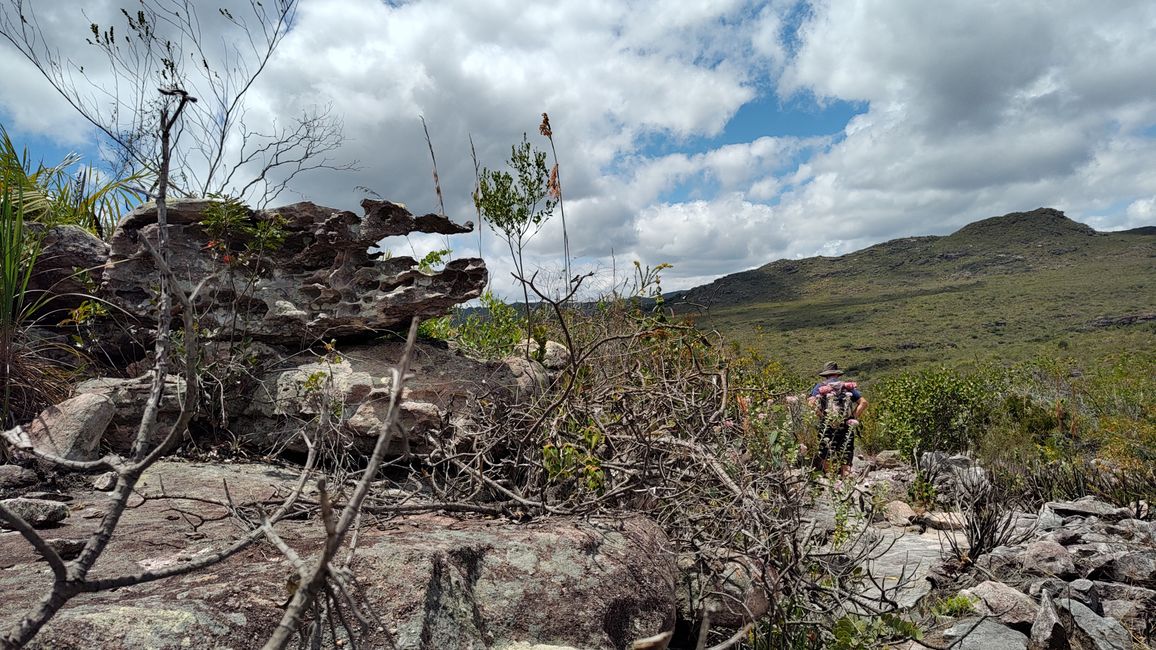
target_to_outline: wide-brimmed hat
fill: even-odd
[[[835,362],[827,362],[823,368],[818,374],[820,376],[836,376],[844,374]]]

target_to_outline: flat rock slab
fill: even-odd
[[[360,601],[380,619],[380,626],[363,640],[362,647],[428,648],[501,647],[522,643],[594,648],[619,648],[674,627],[676,567],[663,532],[647,518],[573,520],[559,517],[520,525],[485,519],[461,519],[432,514],[381,521],[362,530],[353,567]],[[260,544],[202,572],[73,599],[39,634],[30,648],[252,648],[266,640],[281,617],[289,565],[271,545]],[[155,499],[130,509],[92,577],[111,577],[140,570],[177,564],[221,547],[239,535],[236,524],[228,519],[211,520],[224,514],[223,509],[196,501]],[[293,472],[266,465],[210,465],[162,462],[151,468],[140,484],[142,494],[158,495],[162,482],[167,494],[223,499],[224,480],[236,504],[269,499],[293,480]],[[0,554],[8,568],[0,571],[0,593],[5,594],[0,626],[9,627],[44,595],[51,585],[51,572],[17,533],[0,533]],[[306,559],[315,553],[324,535],[315,521],[282,521],[277,527],[284,540]],[[101,521],[78,515],[54,532],[55,537],[82,538]],[[93,491],[75,494],[74,510],[99,511],[108,503],[109,495]],[[178,516],[173,507],[205,518]]]
[[[967,546],[961,535],[953,532],[933,531],[914,533],[883,529],[879,547],[881,554],[867,563],[867,568],[886,590],[898,589],[892,596],[898,602],[900,609],[908,609],[914,606],[931,591],[932,585],[927,579],[929,569],[949,552],[950,546],[947,540],[947,535],[958,535],[960,545]],[[879,596],[878,589],[871,589],[868,596],[874,598]]]
[[[977,619],[963,619],[951,628],[944,632],[944,639],[955,644],[951,646],[957,650],[1011,650],[1028,648],[1029,639],[1026,635],[991,619],[984,619],[976,625]]]

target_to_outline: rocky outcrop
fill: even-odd
[[[41,249],[29,279],[28,290],[31,294],[39,297],[41,291],[52,297],[38,309],[38,316],[43,323],[54,324],[66,318],[68,310],[73,309],[89,298],[103,278],[103,270],[109,255],[109,245],[79,225],[59,225],[46,230],[41,241]],[[28,224],[32,228],[44,228],[38,224]]]
[[[479,296],[489,278],[483,261],[476,258],[453,260],[438,272],[423,272],[412,257],[389,257],[372,250],[383,238],[416,232],[450,234],[471,232],[472,224],[460,226],[439,215],[414,216],[398,203],[363,200],[363,216],[306,202],[245,214],[240,225],[212,239],[203,222],[213,200],[173,201],[168,210],[170,264],[187,293],[207,278],[193,300],[206,339],[252,338],[260,341],[296,345],[334,338],[366,335],[397,329],[416,317],[440,316],[455,305]],[[145,322],[152,318],[158,274],[143,241],[156,245],[158,233],[155,204],[136,209],[114,232],[100,295]],[[283,239],[269,250],[252,253],[249,231],[261,224],[277,224]]]
[[[304,450],[304,441],[300,438],[301,424],[325,416],[330,433],[341,436],[347,447],[359,453],[371,451],[388,411],[392,382],[391,371],[403,352],[404,344],[396,340],[343,346],[339,355],[281,362],[264,371],[260,381],[248,395],[243,410],[230,421],[230,429],[246,446],[266,452],[277,449]],[[399,413],[403,434],[393,439],[390,454],[428,452],[430,436],[451,425],[453,419],[467,414],[477,401],[508,402],[534,393],[541,387],[527,384],[523,372],[536,372],[535,377],[545,381],[545,370],[533,360],[477,361],[443,346],[419,344],[411,361],[411,375],[407,380]]]
[[[428,514],[387,520],[361,529],[352,570],[357,579],[357,599],[377,621],[359,647],[412,649],[532,647],[542,645],[614,650],[629,647],[632,641],[674,629],[677,570],[666,537],[656,524],[642,516],[549,519],[519,526],[496,520]],[[211,570],[77,598],[48,623],[31,648],[106,648],[253,647],[267,637],[282,615],[288,564],[270,545],[252,547]],[[104,577],[178,563],[218,547],[237,534],[235,523],[220,517],[223,509],[200,501],[180,501],[185,517],[172,516],[172,502],[152,499],[128,510],[99,567]],[[148,470],[137,488],[144,494],[193,495],[203,499],[224,498],[223,484],[238,505],[262,502],[291,484],[295,475],[275,466],[256,464],[215,465],[161,462]],[[5,606],[0,611],[0,628],[9,626],[51,586],[51,575],[19,535],[0,535],[0,556],[5,562],[0,580]],[[103,508],[110,496],[87,491],[74,494],[73,507],[83,515],[69,519],[55,534],[67,538],[83,538],[100,523],[86,514]],[[324,539],[324,529],[314,521],[284,521],[277,526],[281,536],[304,557],[312,557]]]
[[[112,418],[99,441],[103,446],[117,453],[128,454],[137,436],[141,418],[151,389],[151,376],[145,375],[133,378],[99,378],[83,381],[74,388],[79,397],[85,395],[103,398],[113,405]],[[184,378],[169,374],[165,380],[164,392],[158,405],[157,424],[152,436],[145,442],[151,445],[159,443],[179,416],[185,391]],[[174,446],[182,440],[174,440]]]

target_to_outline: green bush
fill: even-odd
[[[916,451],[939,451],[955,453],[974,449],[997,412],[995,399],[1002,392],[999,374],[984,372],[965,374],[950,368],[913,373],[904,373],[873,385],[874,434],[902,451],[912,461]]]
[[[485,358],[496,358],[510,355],[526,331],[526,320],[516,309],[489,291],[485,291],[479,299],[483,312],[476,311],[464,317],[462,309],[455,309],[454,314],[424,321],[418,330],[424,337],[454,342],[468,353]]]

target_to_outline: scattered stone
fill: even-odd
[[[1097,593],[1100,599],[1127,600],[1140,603],[1147,608],[1156,608],[1156,590],[1140,587],[1110,582],[1097,581],[1093,581]]]
[[[936,530],[949,531],[956,531],[963,530],[966,524],[965,515],[959,512],[930,512],[924,514],[919,518],[919,522],[928,527]]]
[[[877,453],[874,460],[876,467],[884,469],[891,469],[905,466],[906,462],[901,452],[897,450],[884,450]]]
[[[1130,650],[1132,646],[1130,634],[1119,621],[1100,616],[1078,601],[1070,599],[1060,599],[1055,602],[1060,609],[1066,609],[1072,616],[1073,628],[1069,637],[1073,646],[1093,650]]]
[[[1001,546],[993,549],[988,553],[983,555],[976,559],[976,564],[990,574],[1005,579],[1019,573],[1023,568],[1023,547],[1013,546]]]
[[[1070,597],[1083,603],[1096,613],[1102,615],[1103,610],[1095,583],[1091,580],[1085,579],[1078,579],[1068,583],[1068,593],[1062,595],[1065,597]]]
[[[1029,640],[1025,634],[1010,628],[990,618],[984,619],[976,625],[978,618],[964,618],[943,633],[944,639],[956,645],[951,646],[957,650],[991,650],[997,648],[1010,650],[1027,648]],[[965,637],[956,643],[960,637]]]
[[[1031,629],[1031,647],[1035,650],[1071,650],[1066,629],[1063,623],[1050,595],[1046,591],[1041,594],[1039,607]]]
[[[964,590],[960,592],[980,599],[1001,623],[1014,627],[1029,628],[1035,620],[1039,607],[1029,596],[1003,583],[989,580],[983,582],[968,590]]]
[[[115,415],[116,405],[105,396],[93,394],[80,394],[44,410],[25,430],[34,448],[39,452],[76,461],[89,461],[98,459],[98,450],[103,434]]]
[[[1124,600],[1105,600],[1103,603],[1102,616],[1120,621],[1124,626],[1142,638],[1146,631],[1147,608],[1141,604],[1134,601]]]
[[[79,556],[81,552],[87,543],[87,539],[55,538],[44,540],[61,558],[66,561],[74,559]]]
[[[0,489],[9,489],[22,487],[33,484],[39,479],[33,470],[15,465],[0,465]]]
[[[0,501],[7,508],[34,528],[40,528],[47,527],[62,521],[69,516],[69,510],[67,506],[59,502],[36,499],[31,499],[21,497]],[[0,526],[5,522],[0,521]]]
[[[1065,580],[1077,577],[1075,562],[1070,552],[1063,546],[1053,541],[1039,540],[1028,544],[1023,555],[1023,566],[1026,571],[1045,577],[1054,576]]]
[[[94,489],[104,492],[112,491],[115,487],[118,480],[118,475],[115,471],[110,471],[97,476],[92,483]]]
[[[888,502],[884,508],[884,515],[887,521],[892,524],[898,526],[907,526],[917,515],[910,505],[903,501],[896,500]]]
[[[1089,576],[1096,579],[1128,584],[1151,589],[1156,587],[1156,552],[1151,551],[1135,551],[1114,555]]]
[[[1065,518],[1073,516],[1084,517],[1094,516],[1107,521],[1119,521],[1132,518],[1132,512],[1126,508],[1120,508],[1088,496],[1073,501],[1057,502],[1049,502],[1045,506],[1058,515]]]

